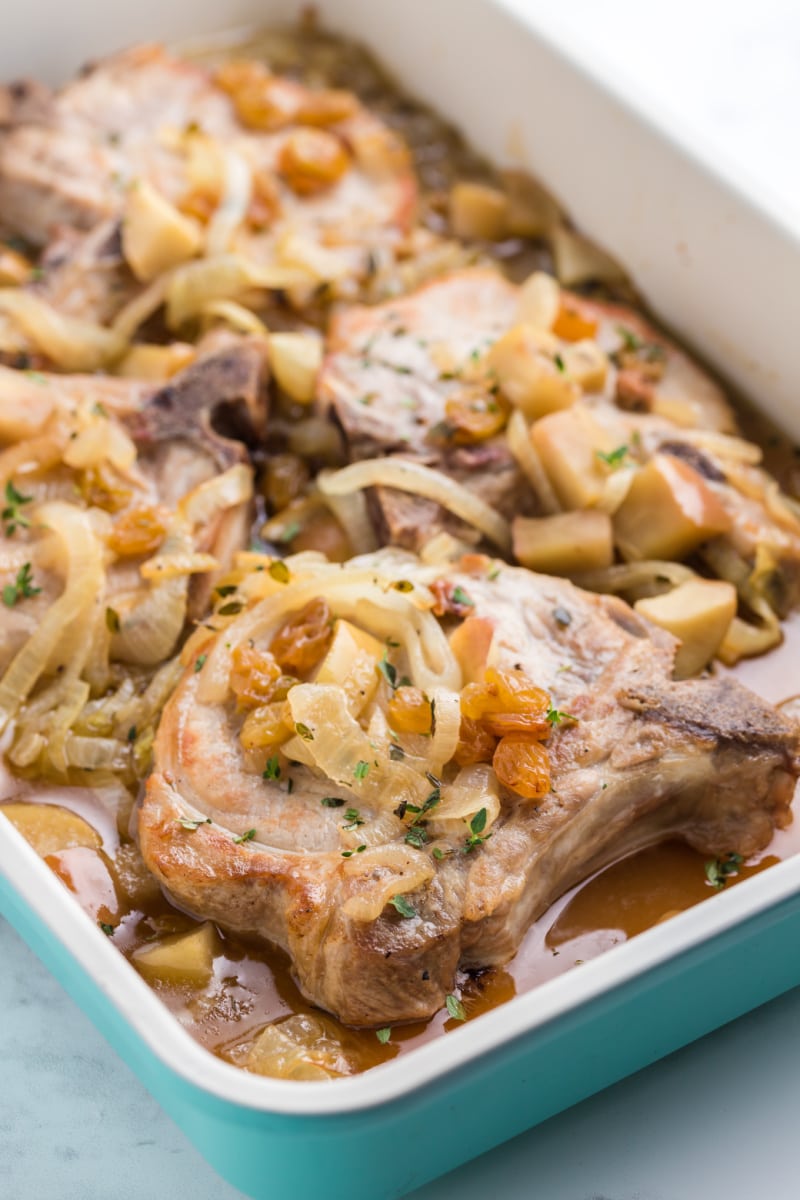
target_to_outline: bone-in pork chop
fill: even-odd
[[[753,854],[790,820],[789,804],[800,765],[798,731],[784,716],[730,679],[671,680],[676,643],[614,598],[587,594],[569,583],[471,558],[454,567],[423,567],[413,558],[384,553],[339,567],[290,560],[291,576],[267,566],[239,582],[241,599],[264,597],[232,622],[188,669],[164,713],[138,826],[144,860],[178,904],[229,929],[266,939],[288,950],[303,994],[352,1025],[379,1025],[427,1017],[442,1005],[459,966],[478,968],[509,960],[529,925],[554,899],[590,872],[632,850],[675,835],[706,854]]]

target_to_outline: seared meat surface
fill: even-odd
[[[458,968],[502,963],[512,956],[531,921],[567,888],[622,853],[674,835],[707,854],[751,854],[767,845],[774,829],[788,823],[800,747],[796,726],[729,678],[674,682],[670,678],[676,643],[614,598],[587,594],[567,582],[469,559],[454,567],[422,567],[412,559],[383,556],[355,561],[344,573],[330,568],[315,582],[309,566],[228,626],[199,666],[190,666],[160,723],[156,762],[137,821],[142,850],[149,867],[178,904],[227,928],[266,939],[289,951],[303,994],[352,1025],[380,1025],[426,1017],[442,1006]],[[389,640],[395,674],[383,667],[375,697],[356,720],[344,694],[331,710],[330,687],[299,683],[286,694],[296,733],[270,760],[252,757],[240,742],[241,717],[227,684],[237,645],[263,648],[291,607],[294,587],[299,608],[315,595],[324,595],[333,614]],[[448,756],[432,778],[408,774],[433,747],[420,739],[390,732],[384,713],[401,673],[433,697],[442,728],[463,683],[482,680],[486,663],[501,671],[521,672],[549,694],[551,788],[534,800],[524,786],[501,785],[486,762],[470,806],[464,799],[464,776]],[[442,658],[436,675],[431,610],[445,595],[462,616],[445,618],[454,659]],[[335,749],[323,749],[324,713],[336,711]],[[404,619],[413,613],[428,653],[420,659]],[[325,754],[335,755],[332,778],[319,765]],[[390,597],[389,623],[379,617],[381,597]],[[482,806],[491,810],[486,824],[470,819]],[[343,581],[355,571],[355,592]]]

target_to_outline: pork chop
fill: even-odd
[[[151,871],[178,905],[221,926],[280,945],[290,954],[298,983],[307,997],[351,1025],[384,1025],[429,1017],[453,989],[456,969],[502,963],[513,955],[530,923],[568,888],[614,858],[666,837],[681,837],[702,853],[750,855],[767,845],[774,829],[791,821],[789,805],[800,766],[798,731],[791,722],[728,677],[674,683],[670,677],[676,643],[615,598],[585,593],[569,583],[473,557],[451,567],[424,567],[411,557],[386,552],[339,567],[289,559],[289,583],[282,569],[241,579],[239,595],[265,597],[231,623],[186,674],[162,715],[154,766],[137,820],[142,852]],[[265,750],[245,749],[240,654],[266,654],[284,620],[324,596],[332,617],[379,639],[370,668],[352,647],[339,684],[286,680],[283,734]],[[487,663],[516,686],[545,688],[549,701],[534,691],[540,740],[548,734],[549,778],[508,777],[480,726],[458,729],[469,681],[480,688]],[[428,736],[400,731],[401,717],[389,706],[412,682],[432,704]],[[300,648],[314,635],[307,614],[293,628]],[[504,713],[494,717],[496,735],[527,720]],[[319,678],[330,679],[330,658],[324,658]],[[238,705],[228,690],[236,677]]]

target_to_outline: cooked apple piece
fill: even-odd
[[[516,517],[513,522],[512,528],[514,554],[519,562],[530,569],[547,574],[569,575],[580,571],[609,567],[613,560],[612,522],[608,514],[597,510],[584,510],[536,518]]]
[[[453,186],[450,193],[450,219],[454,234],[460,238],[493,241],[501,240],[507,233],[508,197],[498,189],[478,182],[460,181]]]
[[[165,381],[194,361],[198,350],[188,343],[174,342],[168,345],[141,343],[133,346],[116,367],[115,373],[126,378],[141,379],[158,382]]]
[[[615,541],[622,555],[628,560],[649,559],[680,560],[709,538],[730,530],[731,520],[718,498],[698,472],[677,458],[666,454],[658,454],[634,476],[626,496],[614,515]]]
[[[334,683],[342,686],[348,698],[350,711],[357,716],[371,700],[376,690],[379,678],[377,668],[386,650],[386,646],[371,635],[348,622],[341,619],[336,621],[333,641],[317,672],[316,683]]]
[[[136,278],[144,282],[150,281],[164,271],[194,257],[200,248],[202,238],[197,223],[184,215],[145,181],[138,181],[130,187],[122,227],[122,246],[124,256]]]
[[[119,846],[113,857],[113,865],[119,887],[132,907],[141,908],[158,900],[161,895],[160,885],[147,868],[137,845],[127,841]]]
[[[82,908],[99,922],[117,924],[120,908],[116,877],[111,860],[102,850],[85,846],[75,846],[46,855],[45,862],[77,898]]]
[[[524,324],[532,325],[538,329],[550,331],[559,312],[561,301],[561,290],[557,281],[554,277],[538,270],[527,278],[520,287],[517,312],[518,320]]]
[[[576,382],[582,390],[587,392],[600,391],[605,385],[608,369],[608,359],[601,347],[593,340],[583,339],[565,347],[561,353],[568,377]]]
[[[271,335],[269,341],[270,366],[278,383],[290,398],[301,404],[309,404],[314,399],[316,379],[322,362],[322,343],[319,336],[311,333],[282,332]]]
[[[44,857],[75,847],[101,848],[102,839],[95,829],[84,819],[61,806],[23,802],[13,802],[0,805],[0,810],[12,823],[40,856]]]
[[[560,502],[566,509],[579,509],[594,506],[603,492],[609,472],[600,455],[611,454],[616,448],[614,438],[584,406],[577,406],[571,410],[550,414],[534,424],[531,430],[531,439]]]
[[[449,639],[450,647],[461,668],[464,683],[483,682],[494,632],[494,623],[486,617],[469,616],[454,629]]]
[[[698,673],[707,665],[722,643],[736,613],[737,597],[735,586],[727,582],[697,579],[685,582],[668,593],[638,600],[633,607],[655,624],[667,630],[680,640],[681,644],[675,659],[674,674],[676,678],[685,678]]]
[[[515,326],[495,342],[487,356],[488,365],[495,373],[501,389],[506,398],[532,420],[571,407],[580,395],[580,387],[567,373],[565,363],[558,355],[558,342],[547,331],[530,324],[523,323]]]
[[[136,950],[131,958],[144,977],[157,979],[164,982],[202,986],[208,982],[212,974],[214,957],[221,951],[221,942],[214,926],[210,921],[205,923],[187,933],[177,934]]]

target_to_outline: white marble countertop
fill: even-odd
[[[744,1200],[795,1200],[800,1192],[796,1162],[796,1115],[800,1102],[800,989],[787,995],[416,1193],[416,1200],[482,1200],[488,1194],[518,1200],[696,1200],[729,1191]],[[0,1197],[4,1200],[141,1200],[155,1194],[195,1200],[234,1200],[241,1194],[223,1184],[8,926],[0,922],[0,1051],[4,1072],[0,1095]],[[783,196],[800,217],[800,157],[797,152],[800,111],[800,4],[795,0],[599,0],[570,0],[561,19],[590,38],[605,58],[716,142],[744,174]],[[514,0],[535,8],[542,0]]]

